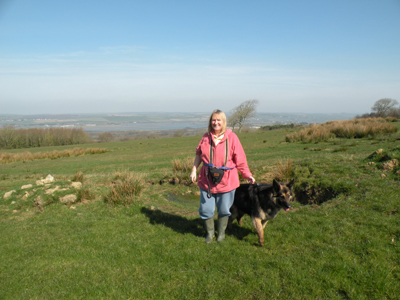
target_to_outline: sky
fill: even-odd
[[[381,98],[391,98],[400,101],[400,0],[246,0],[213,1],[171,0],[71,0],[65,1],[43,0],[0,0],[0,114],[66,114],[141,112],[210,112],[217,108],[228,112],[244,101],[254,99],[259,101],[257,112],[320,113],[348,113],[361,114],[371,112],[372,105]]]

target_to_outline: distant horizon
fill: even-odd
[[[128,111],[126,112],[109,112],[87,113],[34,113],[30,114],[22,113],[14,113],[0,114],[0,116],[39,116],[48,115],[52,116],[67,115],[120,115],[149,114],[211,114],[212,111],[209,112],[205,111],[197,111],[193,112],[183,111],[173,111],[169,112],[161,111],[146,111],[136,112]],[[365,113],[340,112],[298,112],[286,112],[282,111],[278,112],[271,112],[257,111],[256,114],[297,114],[314,115],[318,114],[323,115],[360,115]],[[224,113],[229,114],[229,111]]]

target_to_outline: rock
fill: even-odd
[[[398,164],[399,166],[399,161],[396,159],[394,159],[385,163],[384,162],[382,166],[384,170],[385,171],[392,171]]]
[[[31,184],[26,184],[28,185],[24,185],[20,188],[23,189],[28,189],[33,187],[33,185]]]
[[[77,196],[73,194],[69,194],[71,195],[67,195],[63,197],[61,197],[60,196],[59,201],[65,204],[71,204],[76,202],[77,198]]]
[[[27,191],[26,191],[23,197],[22,196],[22,200],[26,200],[28,198],[29,194]]]
[[[5,199],[9,198],[13,195],[12,194],[16,192],[15,190],[11,190],[13,191],[6,192],[3,197]]]
[[[48,174],[44,180],[44,183],[50,183],[54,181],[54,177],[53,176],[49,174],[49,176]]]
[[[49,174],[50,175],[47,175],[45,179],[41,179],[36,181],[36,185],[42,185],[47,184],[53,182],[54,182],[54,178],[53,176]]]
[[[47,195],[52,194],[56,191],[60,189],[60,186],[56,186],[55,188],[46,190],[45,192]]]
[[[80,190],[82,187],[82,183],[80,182],[72,182],[71,185],[71,187],[76,188],[74,189]]]
[[[374,153],[379,154],[383,153],[384,150],[383,149],[379,149]]]
[[[42,197],[40,195],[38,196],[34,199],[34,203],[38,206],[42,206],[44,205],[44,201]]]
[[[383,180],[384,178],[385,180],[386,176],[385,174],[381,174],[380,176]]]

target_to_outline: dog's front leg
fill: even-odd
[[[252,220],[253,225],[257,232],[259,239],[260,246],[264,246],[264,232],[263,228],[262,219],[253,217]]]
[[[268,220],[263,220],[262,223],[262,227],[264,231],[266,225],[268,222]]]

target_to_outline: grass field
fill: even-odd
[[[400,158],[400,132],[361,139],[334,139],[318,143],[285,142],[285,135],[295,133],[297,128],[238,134],[257,182],[271,182],[279,165],[290,162],[292,168],[287,176],[294,178],[296,199],[289,212],[282,212],[266,226],[265,247],[260,247],[249,217],[244,217],[242,228],[236,222],[223,243],[204,244],[205,232],[197,214],[198,190],[197,185],[187,185],[188,170],[173,168],[180,159],[182,163],[194,155],[200,136],[110,143],[102,143],[103,153],[47,159],[20,161],[0,164],[0,299],[398,299],[400,292],[400,166],[394,162]],[[125,172],[137,177],[143,188],[123,205],[105,201]],[[75,146],[28,149],[31,153],[69,150]],[[78,195],[78,203],[62,204],[58,198],[72,193]],[[34,183],[49,174],[56,180],[45,187]],[[71,179],[83,181],[82,193],[71,187]],[[15,154],[28,151],[22,149],[6,151]],[[4,199],[3,194],[15,190],[9,198]],[[92,148],[94,144],[87,144],[79,148]],[[26,183],[34,186],[21,189]],[[55,189],[53,194],[45,192],[50,189]],[[386,167],[393,161],[393,168]]]

